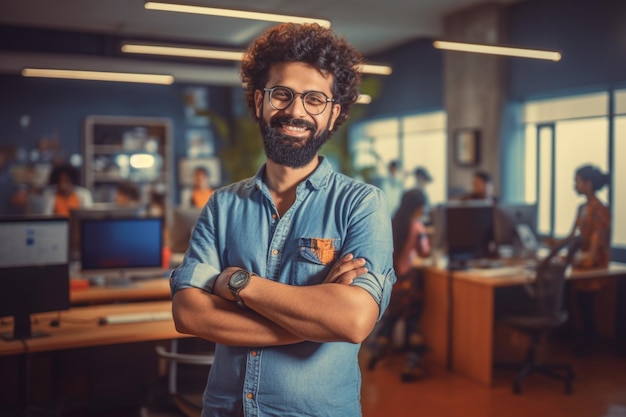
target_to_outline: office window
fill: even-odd
[[[390,161],[398,160],[406,175],[404,184],[406,189],[416,186],[413,171],[418,165],[427,168],[434,180],[429,186],[428,191],[431,203],[436,204],[446,200],[447,168],[447,149],[446,120],[445,111],[388,118],[359,123],[350,129],[350,151],[353,156],[353,165],[356,173],[360,173],[364,169],[375,169],[376,175],[382,177],[387,175],[387,166]]]
[[[624,90],[619,90],[615,92],[614,108],[615,112],[614,123],[613,159],[612,163],[613,169],[611,194],[612,192],[612,206],[613,220],[612,241],[614,246],[626,249],[626,215],[620,213],[626,213],[626,165],[623,164],[626,159],[626,89]]]
[[[434,180],[428,187],[428,194],[431,204],[438,204],[447,200],[447,142],[446,117],[445,112],[434,112],[426,114],[407,116],[402,119],[403,143],[404,147],[402,161],[405,171],[412,174],[417,166],[424,166],[429,172]],[[415,186],[414,176],[410,175],[405,184],[407,188]]]
[[[399,120],[396,118],[387,118],[358,124],[350,130],[350,149],[353,159],[353,168],[356,173],[361,173],[365,170],[369,170],[374,171],[367,174],[380,177],[385,176],[387,171],[387,164],[394,159],[398,159],[399,151]]]
[[[582,165],[587,164],[595,165],[604,172],[608,171],[609,148],[608,133],[608,118],[593,118],[558,122],[556,126],[555,145],[555,220],[554,235],[559,236],[565,236],[571,231],[578,205],[584,202],[584,198],[577,195],[574,189],[574,178],[575,170]],[[608,203],[608,190],[606,186],[596,194],[602,202]]]
[[[538,142],[537,146],[538,152],[538,166],[537,175],[540,180],[538,184],[539,191],[538,198],[538,230],[540,234],[551,235],[553,227],[553,214],[552,210],[553,204],[553,172],[552,168],[553,152],[554,126],[543,126],[538,128],[537,137]]]
[[[574,191],[574,177],[576,168],[584,164],[595,165],[605,172],[609,170],[609,144],[608,93],[593,94],[527,103],[524,110],[524,116],[526,124],[525,145],[525,199],[529,202],[538,202],[538,232],[543,235],[565,236],[571,231],[577,208],[584,200]],[[608,204],[608,191],[605,187],[598,195],[601,200]]]

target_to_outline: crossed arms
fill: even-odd
[[[287,285],[252,275],[249,285],[239,293],[248,309],[239,308],[227,287],[228,278],[238,267],[228,267],[221,272],[216,281],[213,295],[196,287],[178,290],[173,296],[173,314],[177,330],[182,333],[191,334],[222,344],[244,346],[268,346],[292,344],[304,341],[327,342],[336,341],[360,343],[369,335],[379,314],[379,306],[367,291],[357,286],[350,285],[355,278],[367,272],[364,259],[348,254],[336,262],[323,282],[319,285],[305,286]]]

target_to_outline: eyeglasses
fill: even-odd
[[[303,93],[297,93],[287,87],[281,86],[276,86],[272,88],[264,88],[263,91],[269,93],[269,104],[276,110],[283,110],[287,108],[291,105],[297,94],[301,96],[304,109],[311,115],[313,116],[321,114],[326,108],[328,102],[334,102],[334,99],[328,97],[325,93],[318,91],[310,91]]]

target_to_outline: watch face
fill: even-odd
[[[232,274],[229,281],[231,287],[235,288],[239,288],[244,285],[248,281],[249,277],[249,273],[247,271],[239,270]]]

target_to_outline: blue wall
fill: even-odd
[[[553,62],[525,59],[511,59],[510,68],[510,84],[509,91],[511,99],[517,100],[532,97],[548,96],[558,92],[574,92],[605,88],[626,82],[626,0],[529,0],[511,6],[509,10],[509,26],[511,43],[515,45],[562,51],[562,61]]]
[[[430,39],[420,39],[397,46],[389,51],[368,57],[368,61],[378,64],[390,64],[393,68],[392,76],[379,76],[381,93],[371,104],[367,106],[366,117],[420,112],[443,108],[443,55],[441,51],[434,48]]]

